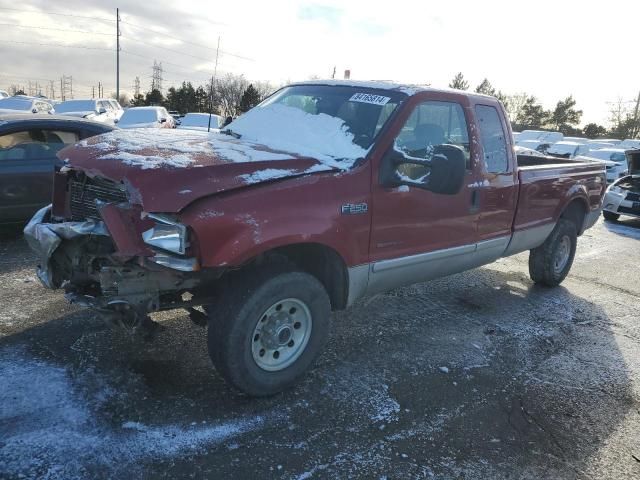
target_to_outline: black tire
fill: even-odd
[[[265,266],[232,274],[219,294],[220,304],[206,308],[209,315],[208,344],[209,355],[215,367],[228,383],[250,396],[269,396],[280,392],[290,387],[309,369],[326,342],[330,329],[330,300],[324,287],[316,278],[309,274],[293,270],[288,263]],[[311,327],[306,346],[302,347],[299,356],[289,365],[277,371],[267,371],[259,366],[253,355],[252,344],[256,327],[270,307],[285,299],[295,299],[307,306],[311,319]]]
[[[535,283],[551,287],[559,285],[567,275],[570,270],[574,259],[577,243],[577,231],[574,223],[566,219],[561,218],[554,229],[542,245],[530,251],[529,262],[529,269],[530,277]],[[567,239],[569,243],[568,248],[568,258],[561,254],[560,249],[567,249],[566,243]],[[559,261],[560,258],[566,258],[566,262]]]
[[[612,221],[614,222],[618,220],[620,216],[620,214],[615,213],[603,210],[602,214],[603,214],[604,219],[608,221]]]

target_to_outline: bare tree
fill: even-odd
[[[267,81],[260,81],[258,82],[253,82],[254,87],[255,87],[259,94],[260,100],[262,101],[274,92],[281,87],[275,87]]]
[[[236,75],[229,73],[223,77],[216,81],[215,89],[217,98],[219,100],[220,110],[225,116],[229,116],[236,117],[240,112],[240,102],[243,94],[249,83],[244,77],[243,75]]]
[[[518,123],[522,116],[522,111],[527,99],[528,95],[525,93],[517,93],[519,94],[507,95],[507,101],[503,103],[507,112],[508,116],[512,123]]]

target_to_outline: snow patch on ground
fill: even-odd
[[[397,421],[400,410],[400,404],[389,394],[389,386],[378,378],[366,373],[353,371],[345,365],[328,380],[328,385],[322,391],[338,403],[350,403],[349,409],[359,410],[372,422],[382,422],[387,423]]]
[[[233,132],[242,135],[242,139],[264,145],[272,149],[294,153],[298,155],[317,159],[327,165],[343,169],[350,167],[356,159],[364,157],[368,151],[353,143],[354,138],[353,134],[349,133],[345,124],[341,119],[324,114],[313,115],[296,108],[278,104],[253,109],[238,118],[228,126]]]
[[[103,401],[83,398],[66,369],[32,358],[20,348],[0,349],[0,472],[9,477],[70,480],[100,477],[119,478],[129,477],[141,462],[195,453],[234,437],[265,426],[266,417],[256,416],[205,427],[201,426],[159,425],[150,426],[134,421],[126,421],[118,428],[102,424],[95,416],[96,407]],[[109,387],[105,385],[108,395]]]

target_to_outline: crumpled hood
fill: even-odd
[[[223,134],[169,129],[141,129],[136,130],[117,130],[88,139],[60,151],[57,156],[73,169],[81,171],[91,177],[96,176],[123,183],[127,188],[131,201],[142,205],[146,212],[178,212],[198,198],[272,180],[336,169],[315,159],[275,150]]]

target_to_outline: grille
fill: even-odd
[[[626,200],[631,201],[640,201],[640,194],[636,193],[627,193]]]
[[[96,200],[109,203],[118,203],[127,202],[127,197],[125,191],[114,182],[108,180],[85,177],[81,180],[71,179],[69,183],[70,201],[70,208],[72,220],[77,221],[83,221],[89,219],[101,220],[96,204]]]

